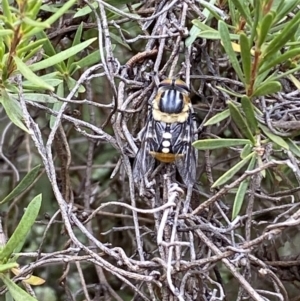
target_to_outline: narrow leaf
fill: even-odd
[[[263,52],[262,55],[265,59],[272,55],[285,46],[288,41],[293,37],[296,31],[299,26],[300,18],[300,11],[298,11],[298,13],[290,20],[279,34],[274,38]]]
[[[14,33],[13,30],[9,29],[1,29],[0,32],[0,37],[4,36],[11,35]]]
[[[275,24],[285,17],[286,17],[288,13],[292,12],[297,5],[299,4],[299,0],[291,0],[287,1],[285,0],[280,1],[282,2],[278,6],[276,10],[276,17],[274,21]],[[276,3],[277,2],[273,3],[276,4]]]
[[[110,38],[119,44],[126,48],[130,51],[132,51],[131,47],[124,41],[120,38],[120,36],[115,34],[112,32],[110,32]]]
[[[252,20],[251,13],[250,13],[248,5],[243,1],[237,0],[232,0],[232,1],[239,12],[245,19],[250,26],[252,24]]]
[[[65,88],[64,83],[63,81],[57,88],[57,90],[56,92],[59,97],[64,97],[64,92]],[[63,104],[63,102],[56,102],[58,103],[54,103],[53,108],[54,111],[58,112],[62,106]],[[56,116],[51,115],[50,118],[50,128],[52,129],[54,125],[56,120]]]
[[[15,262],[11,262],[4,264],[0,264],[0,271],[1,273],[4,272],[11,270],[9,269],[17,268],[19,265]]]
[[[3,17],[4,15],[8,23],[12,23],[13,21],[11,11],[11,9],[9,5],[9,0],[2,0],[1,3],[2,1],[2,5]]]
[[[252,152],[253,146],[249,144],[246,144],[243,149],[240,155],[241,159],[244,159],[245,158]]]
[[[185,40],[185,44],[187,48],[188,47],[191,46],[198,37],[198,35],[201,31],[197,26],[193,25],[191,29],[190,28],[189,37]]]
[[[28,101],[36,102],[41,103],[55,103],[59,101],[58,99],[52,96],[47,94],[37,93],[24,93],[23,95],[25,100]],[[10,95],[14,98],[15,98],[19,96],[14,95]]]
[[[101,61],[101,59],[99,50],[97,50],[92,53],[86,56],[80,60],[76,62],[73,63],[70,68],[70,75],[73,75],[75,71],[81,68],[89,67],[95,65],[93,64],[100,63]]]
[[[221,36],[221,41],[222,39],[223,46],[228,56],[231,63],[239,78],[242,82],[245,82],[245,80],[241,69],[235,53],[233,49],[230,41],[230,37],[229,32],[227,26],[224,21],[219,21],[219,32]]]
[[[267,96],[265,95],[276,93],[280,91],[281,89],[281,85],[279,82],[275,81],[267,81],[263,83],[257,88],[256,88],[252,96],[254,97],[261,96]]]
[[[34,49],[38,48],[38,47],[43,45],[47,39],[40,39],[34,42],[27,43],[27,45],[17,49],[17,53],[19,57],[22,54],[32,51]]]
[[[274,19],[275,15],[275,13],[271,11],[272,12],[269,12],[264,16],[258,31],[258,40],[257,45],[259,49],[260,49],[263,43],[265,42],[267,35],[268,34]]]
[[[194,19],[193,21],[192,19],[192,23],[198,28],[202,30],[200,31],[205,31],[209,30],[218,32],[217,30],[207,25],[202,21],[201,21],[198,19]]]
[[[32,71],[21,59],[15,56],[14,59],[18,69],[21,73],[27,80],[40,87],[51,91],[54,91],[54,88],[46,83],[38,76],[34,73]]]
[[[56,21],[73,6],[77,1],[78,0],[70,0],[67,2],[59,9],[49,18],[44,22],[50,25],[51,25]],[[29,32],[25,34],[23,38],[25,39],[31,37],[36,34],[43,30],[39,27],[36,27]]]
[[[245,79],[246,86],[250,84],[251,72],[251,49],[248,38],[247,37],[244,33],[241,33],[240,37],[240,41],[241,53],[242,63]]]
[[[247,139],[225,139],[221,138],[223,139],[208,139],[195,141],[193,144],[194,147],[199,150],[209,150],[221,148],[226,147],[231,147],[240,145],[251,144],[251,141]]]
[[[245,119],[241,114],[239,110],[233,103],[229,101],[228,104],[231,116],[236,125],[240,130],[244,138],[245,138],[249,139],[252,143],[254,146],[256,142],[254,137]]]
[[[245,164],[249,162],[249,161],[255,154],[255,152],[252,152],[246,157],[222,175],[212,186],[212,188],[222,185],[230,180],[237,172],[241,170],[241,169]]]
[[[295,48],[297,49],[291,49],[279,55],[274,59],[269,61],[270,62],[266,62],[264,64],[263,63],[259,69],[259,74],[261,74],[265,72],[266,71],[270,71],[271,68],[275,67],[275,66],[287,61],[287,60],[295,58],[297,56],[299,56],[300,52],[300,48]],[[261,63],[265,62],[264,61],[262,59]]]
[[[41,203],[41,195],[38,195],[31,201],[26,209],[24,214],[20,222],[10,238],[7,243],[1,251],[0,254],[0,261],[8,260],[13,252],[19,252],[25,240],[27,235],[35,221],[38,215],[40,209]]]
[[[237,192],[235,198],[233,206],[232,215],[232,220],[236,218],[236,217],[239,213],[243,204],[245,197],[249,184],[249,178],[247,178],[240,184]],[[249,164],[247,169],[248,171],[253,170],[256,164],[256,156],[253,156]]]
[[[253,105],[250,100],[247,96],[243,96],[241,100],[242,108],[245,114],[247,122],[253,134],[257,134],[256,133],[258,129],[258,125],[257,120],[255,116],[254,109]]]
[[[77,29],[75,36],[73,40],[72,46],[74,46],[80,44],[81,38],[82,36],[83,24],[82,21]],[[68,60],[67,65],[67,70],[70,70],[70,67],[73,62],[74,62],[75,56],[71,56]]]
[[[26,126],[24,125],[23,120],[23,114],[22,110],[18,101],[10,97],[9,96],[5,90],[4,89],[1,91],[2,97],[0,100],[8,117],[13,123],[24,131],[28,133],[30,133],[29,132]]]
[[[44,29],[46,28],[50,28],[50,25],[46,22],[42,22],[34,20],[28,17],[24,17],[23,20],[25,23],[33,27],[36,27]]]
[[[18,185],[14,188],[12,192],[7,195],[0,203],[0,204],[4,204],[4,203],[9,201],[18,196],[32,184],[36,178],[38,174],[40,169],[40,165],[35,166],[30,172],[28,172]]]
[[[218,89],[227,93],[232,96],[239,98],[243,97],[244,95],[228,89],[224,88],[220,86],[216,86]]]
[[[288,150],[289,148],[288,144],[287,143],[284,139],[274,134],[265,126],[261,124],[259,124],[259,126],[262,130],[265,135],[272,141],[276,143],[278,145]]]
[[[87,47],[97,39],[93,38],[88,40],[70,48],[65,50],[39,62],[31,65],[30,68],[32,71],[36,71],[51,67],[65,60],[81,51]]]
[[[217,114],[211,118],[207,121],[206,121],[204,125],[207,126],[217,124],[222,121],[226,119],[230,116],[230,112],[229,109],[227,109]]]
[[[286,141],[287,145],[288,143],[289,149],[299,160],[300,156],[300,149],[298,145],[291,139],[287,139]]]
[[[11,295],[15,301],[38,301],[36,300],[38,299],[34,298],[16,284],[5,275],[4,274],[0,274],[0,277],[1,279],[4,283]]]
[[[79,9],[78,10],[74,15],[73,18],[76,18],[81,17],[87,15],[89,15],[92,11],[91,7],[89,7],[92,6],[95,10],[98,6],[98,3],[96,2],[94,2],[89,5],[91,6],[87,5],[86,5],[83,7]]]

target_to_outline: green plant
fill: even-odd
[[[3,241],[4,237],[2,235],[2,245],[0,249],[0,278],[3,282],[8,290],[9,294],[17,301],[25,300],[32,301],[36,299],[31,296],[10,279],[9,272],[10,270],[17,274],[19,273],[18,265],[17,261],[18,257],[16,253],[20,252],[33,225],[38,215],[40,209],[42,197],[38,195],[31,201],[26,209],[24,214],[18,225],[7,242]],[[4,198],[1,202],[1,205],[12,200],[14,198],[18,196],[33,183],[38,173],[40,166],[37,166],[27,174],[11,193]],[[24,280],[28,284],[37,285],[43,283],[43,279],[35,276],[31,276]]]
[[[274,149],[280,148],[291,151],[295,156],[299,156],[299,147],[288,138],[281,137],[273,133],[263,122],[264,113],[261,107],[260,98],[281,91],[280,79],[286,77],[300,69],[299,59],[300,49],[299,27],[300,12],[297,12],[293,18],[284,18],[288,14],[292,12],[299,1],[265,1],[261,0],[251,1],[234,0],[228,2],[231,23],[225,23],[217,13],[218,10],[212,6],[205,7],[207,18],[203,21],[195,20],[189,43],[197,37],[209,39],[219,39],[222,44],[230,62],[244,88],[239,91],[235,91],[219,86],[219,89],[231,96],[234,100],[227,103],[228,109],[214,116],[206,122],[206,126],[216,124],[230,117],[238,128],[242,137],[248,140],[241,154],[241,160],[229,170],[222,175],[213,185],[213,187],[222,185],[228,181],[248,163],[246,170],[250,171],[262,165],[261,158],[269,142],[273,144]],[[238,215],[245,198],[249,182],[249,177],[241,182],[235,196],[232,219]],[[216,147],[220,148],[226,146],[226,139],[211,140],[194,142],[194,146],[199,149],[211,149]],[[218,19],[218,30],[214,29],[209,26],[212,14]],[[235,139],[230,141],[230,146],[245,144],[243,139]],[[267,173],[263,171],[260,176],[265,177]],[[296,78],[291,79],[298,85]]]

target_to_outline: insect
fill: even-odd
[[[182,179],[187,186],[194,184],[196,176],[197,152],[192,146],[192,142],[197,139],[196,127],[196,123],[193,117],[193,108],[189,96],[190,92],[186,83],[178,79],[165,79],[159,85],[157,95],[149,106],[147,121],[145,126],[139,135],[141,142],[141,147],[136,156],[133,171],[133,178],[136,183],[140,183],[145,177],[146,173],[154,170],[156,161],[175,165]]]

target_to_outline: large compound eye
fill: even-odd
[[[177,79],[174,84],[175,86],[175,88],[180,88],[180,91],[184,90],[185,91],[189,93],[190,93],[190,90],[186,83],[179,79]]]
[[[177,79],[165,79],[167,80],[163,80],[159,85],[159,89],[164,91],[169,90],[176,90],[185,94],[189,94],[191,92],[186,84],[186,83],[181,80]]]

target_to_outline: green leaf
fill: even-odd
[[[33,90],[38,91],[42,91],[40,90],[44,91],[45,89],[40,87],[40,86],[35,85],[30,83],[31,82],[25,81],[24,80],[23,86],[24,90],[26,89],[31,91]],[[54,87],[59,85],[62,81],[63,80],[57,79],[48,79],[44,82],[46,82],[52,86]]]
[[[251,26],[252,22],[251,12],[250,14],[249,8],[246,2],[244,1],[236,0],[232,0],[232,1],[239,12],[245,19],[250,26]]]
[[[51,5],[49,5],[45,4],[40,7],[40,10],[43,11],[53,13],[57,12],[59,8],[57,4],[52,4],[51,2]]]
[[[247,37],[244,33],[241,33],[240,36],[240,41],[241,53],[242,63],[245,79],[246,86],[250,84],[251,76],[251,49],[248,38]]]
[[[25,23],[33,27],[42,28],[40,29],[50,28],[50,25],[46,22],[42,22],[34,20],[28,17],[24,17],[23,20]]]
[[[185,41],[185,45],[186,47],[190,47],[198,37],[198,35],[200,32],[199,28],[197,28],[194,24],[190,30],[189,35],[189,36]]]
[[[110,32],[110,38],[127,49],[130,51],[132,51],[131,47],[124,41],[118,36],[120,35],[117,35],[112,32]]]
[[[2,97],[0,100],[3,106],[8,117],[13,123],[24,131],[28,133],[30,133],[29,132],[26,126],[24,125],[23,120],[23,113],[19,102],[12,98],[10,98],[6,91],[3,89],[1,92]]]
[[[52,56],[37,63],[31,65],[30,68],[32,71],[36,71],[48,68],[53,66],[65,60],[81,51],[87,47],[97,39],[93,38],[88,40],[70,48],[63,51]]]
[[[219,21],[219,32],[221,36],[221,41],[222,39],[223,46],[228,56],[230,61],[240,80],[244,83],[245,83],[245,80],[241,69],[235,53],[231,44],[229,32],[227,26],[224,21]]]
[[[0,204],[4,204],[4,203],[9,201],[13,199],[18,196],[24,191],[33,183],[36,178],[38,174],[40,169],[40,165],[35,166],[30,172],[25,175],[25,176],[21,181],[13,190],[13,191],[8,194],[0,203]]]
[[[37,93],[24,93],[23,95],[25,100],[28,101],[36,102],[41,103],[55,103],[59,101],[59,100],[52,96],[47,94]],[[19,96],[11,94],[13,95],[10,95],[14,98],[16,98]]]
[[[36,219],[38,215],[40,209],[41,203],[41,193],[31,201],[26,209],[24,214],[20,222],[10,238],[0,253],[0,262],[7,261],[13,252],[19,252],[20,246],[24,244],[25,239]]]
[[[221,148],[226,147],[231,147],[240,145],[251,144],[251,141],[247,139],[226,139],[220,138],[222,139],[208,139],[195,141],[193,144],[194,147],[199,150],[209,150]]]
[[[275,23],[279,22],[281,20],[286,17],[288,13],[292,12],[297,5],[299,4],[299,0],[293,0],[285,1],[287,0],[282,0],[280,4],[277,8],[276,11],[276,16],[274,22]]]
[[[229,109],[227,109],[217,114],[211,118],[207,121],[205,122],[204,126],[207,126],[217,124],[222,121],[226,119],[230,116],[230,112]]]
[[[245,95],[235,92],[236,91],[232,91],[228,89],[224,88],[220,86],[216,86],[219,90],[224,91],[224,92],[229,94],[229,95],[239,98],[241,98]]]
[[[265,135],[272,141],[278,145],[288,150],[289,148],[289,147],[286,141],[282,138],[274,134],[265,126],[259,123],[259,126]]]
[[[220,40],[221,38],[220,33],[218,31],[212,30],[207,30],[199,32],[198,37],[200,37],[204,39],[216,40]],[[231,41],[232,40],[237,40],[239,39],[239,35],[231,34],[229,36]]]
[[[5,275],[4,274],[0,274],[0,277],[1,279],[4,283],[11,295],[15,301],[39,301],[35,298],[34,298],[16,284]]]
[[[281,85],[279,82],[275,81],[267,81],[263,83],[258,87],[256,88],[252,96],[254,97],[261,96],[267,96],[265,95],[276,93],[280,91],[281,89]]]
[[[74,15],[73,18],[83,17],[84,16],[88,15],[92,12],[92,8],[91,10],[90,6],[86,5],[85,6],[79,9],[78,10]],[[97,9],[98,5],[98,3],[96,2],[94,2],[90,4],[94,9]]]
[[[46,40],[43,45],[43,48],[45,52],[46,57],[52,57],[57,54],[57,53],[53,46],[51,42],[48,38],[44,31],[43,31],[36,34],[37,39],[46,39]],[[63,74],[68,71],[64,62],[61,62],[55,65],[55,69],[61,73],[62,74]]]
[[[243,136],[244,137],[248,139],[252,142],[252,145],[255,145],[256,143],[255,139],[251,131],[247,122],[243,116],[241,114],[238,108],[230,101],[229,100],[228,104],[231,116],[236,125],[240,130]]]
[[[97,63],[101,62],[101,59],[99,50],[97,50],[92,53],[86,56],[79,61],[75,62],[71,65],[69,70],[70,74],[71,75],[72,75],[79,69],[91,66]]]
[[[1,29],[0,32],[0,37],[11,35],[14,33],[13,30],[9,29]]]
[[[296,31],[299,26],[300,18],[300,11],[298,11],[296,15],[289,21],[283,29],[270,43],[262,53],[263,58],[266,59],[274,54],[279,50],[284,47],[289,40],[293,37]]]
[[[210,30],[218,32],[218,31],[211,27],[205,24],[204,22],[199,20],[200,19],[196,19],[192,20],[192,23],[198,28],[202,31],[205,31]]]
[[[72,46],[76,46],[76,45],[80,44],[81,39],[82,35],[83,24],[82,21],[77,29],[75,36],[73,40]],[[75,56],[71,56],[68,60],[67,65],[67,70],[70,70],[70,67],[73,62],[74,62]]]
[[[63,81],[57,88],[57,95],[60,97],[64,97],[64,92],[65,88],[64,83]],[[52,109],[57,112],[59,111],[63,104],[63,102],[57,102],[56,104],[55,102]],[[54,125],[56,120],[56,116],[51,115],[50,118],[50,128],[52,129]]]
[[[270,71],[270,69],[280,64],[296,57],[299,56],[300,52],[300,48],[295,48],[287,51],[286,52],[279,55],[275,58],[272,60],[266,62],[262,61],[261,63],[263,63],[259,69],[259,74],[261,74],[265,72],[266,71]]]
[[[17,49],[17,54],[19,58],[21,55],[33,50],[33,49],[37,49],[44,44],[47,39],[39,39],[39,40],[32,42],[26,43],[26,46],[24,46],[20,48]]]
[[[287,76],[288,75],[293,74],[298,71],[300,70],[300,65],[299,63],[296,67],[285,72],[283,72],[279,74],[273,74],[269,77],[273,78],[271,79],[275,81],[276,80],[278,80]]]
[[[212,186],[212,188],[214,188],[218,186],[220,186],[229,181],[245,164],[249,162],[250,159],[254,156],[255,156],[255,152],[252,152],[246,157],[222,175]]]
[[[47,24],[51,25],[55,22],[65,13],[75,4],[76,4],[77,0],[70,0],[67,2],[50,17],[45,21],[43,21]],[[36,27],[22,37],[25,39],[31,37],[36,34],[42,30],[42,28]]]
[[[198,37],[205,39],[212,40],[220,40],[221,38],[220,34],[218,34],[220,33],[214,30],[206,30],[204,31],[200,31],[197,36]]]
[[[4,0],[0,1],[2,2],[2,7],[3,17],[4,15],[8,23],[12,23],[13,21],[12,15],[11,13],[11,9],[9,5],[9,0]]]
[[[253,146],[249,144],[246,144],[243,149],[240,155],[241,159],[244,159],[245,158],[252,152]]]
[[[201,5],[206,8],[203,11],[203,15],[206,16],[206,20],[209,20],[211,16],[211,15],[216,18],[216,20],[223,20],[227,18],[228,16],[223,12],[225,11],[221,10],[215,6],[214,7],[215,0],[213,0],[209,2],[203,1],[201,1]]]
[[[256,133],[258,129],[258,125],[257,120],[255,116],[254,109],[253,105],[250,100],[247,96],[243,96],[241,100],[242,108],[245,114],[247,122],[253,134],[257,134]]]
[[[78,69],[92,66],[96,64],[101,62],[101,59],[99,50],[96,50],[78,61],[73,63],[70,68],[69,73],[70,71],[70,75],[73,75]],[[115,45],[113,43],[112,48],[113,51],[115,49]]]
[[[291,139],[290,138],[285,141],[288,145],[289,146],[289,150],[298,158],[300,158],[300,149],[298,145]]]
[[[232,215],[232,220],[236,218],[236,217],[239,213],[243,204],[248,187],[249,183],[249,178],[241,182],[241,184],[240,184],[236,194],[233,206]],[[252,171],[256,164],[256,156],[253,156],[248,166],[247,171]]]
[[[45,82],[38,76],[34,73],[30,69],[21,59],[15,56],[14,59],[18,69],[21,73],[27,80],[40,87],[51,91],[54,91],[54,88]]]
[[[122,5],[127,4],[134,2],[134,0],[108,0],[105,2],[107,2],[111,5],[115,7],[118,7]]]
[[[67,85],[70,92],[75,86],[76,86],[77,82],[76,80],[70,77],[67,77],[66,80]],[[76,94],[79,93],[84,93],[86,91],[83,85],[80,85],[78,89]]]
[[[23,61],[26,62],[28,61],[40,51],[42,47],[42,45],[39,46],[35,47],[37,48],[34,48],[28,53],[24,56]],[[22,55],[17,55],[18,57],[22,57]]]
[[[4,264],[0,264],[0,271],[1,273],[4,272],[8,271],[13,268],[17,268],[19,265],[15,262],[11,262]]]
[[[268,34],[273,23],[273,21],[275,17],[275,12],[271,12],[273,11],[269,12],[264,16],[260,26],[259,27],[258,32],[258,36],[257,47],[260,49],[262,45],[265,41]]]
[[[36,19],[41,7],[43,1],[42,0],[39,0],[35,1],[31,1],[31,4],[29,0],[28,3],[29,1],[28,5],[29,3],[28,12],[28,17],[29,15],[31,19]]]

